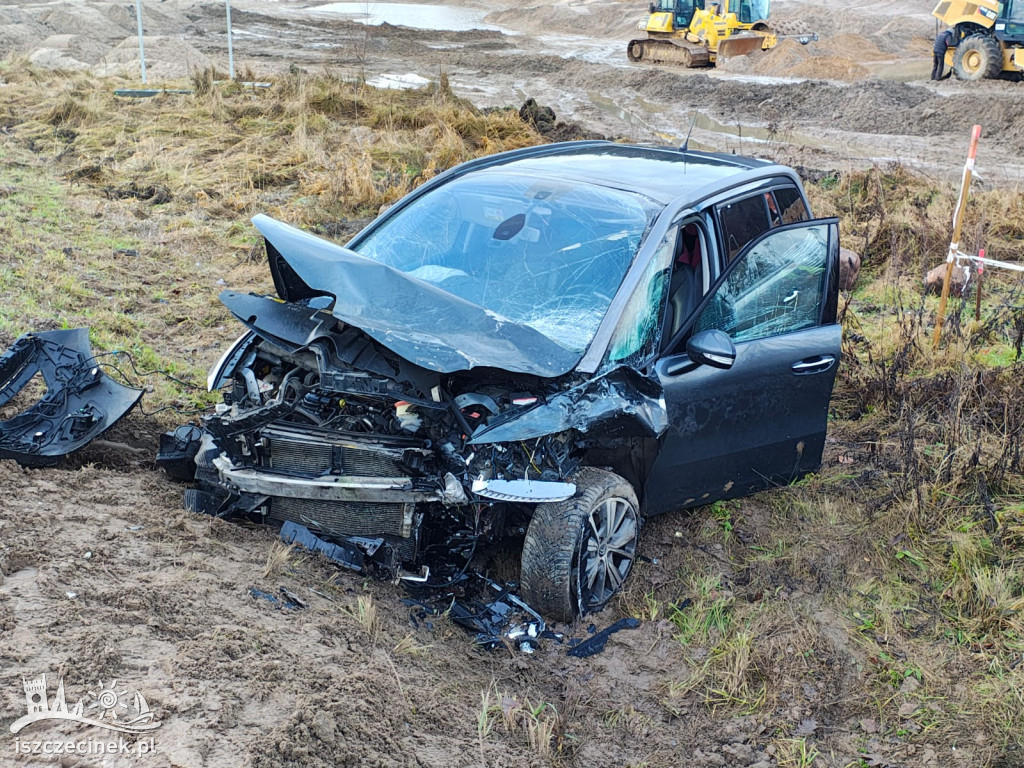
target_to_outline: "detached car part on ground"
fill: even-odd
[[[409,577],[408,569],[460,556],[467,565],[481,543],[524,532],[521,583],[523,598],[548,618],[567,620],[604,606],[621,588],[636,557],[639,532],[646,516],[746,494],[818,468],[824,443],[827,411],[840,350],[837,304],[838,240],[835,220],[809,220],[806,198],[793,171],[763,161],[671,149],[579,142],[513,151],[464,164],[428,182],[387,211],[343,248],[262,215],[252,220],[264,237],[277,298],[224,292],[221,300],[247,329],[210,372],[209,388],[224,391],[224,404],[197,429],[167,440],[163,463],[194,454],[197,484],[185,497],[195,511],[301,523],[347,552],[349,568],[380,567]],[[414,576],[429,586],[450,586],[459,576],[437,583],[436,576]]]
[[[31,382],[38,377],[45,389],[41,397],[25,409],[6,418],[0,417],[0,459],[13,459],[25,466],[41,467],[54,465],[67,455],[83,447],[112,427],[136,405],[143,395],[143,391],[122,385],[105,375],[90,348],[88,328],[28,333],[20,337],[0,359],[0,410],[15,401],[19,396],[30,393]]]

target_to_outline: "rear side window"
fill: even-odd
[[[726,265],[732,262],[743,247],[771,228],[808,220],[809,213],[800,192],[794,186],[785,186],[718,206],[719,223],[725,248]]]
[[[809,219],[808,210],[798,190],[794,187],[784,187],[773,190],[774,199],[781,224],[785,225]]]
[[[718,207],[718,215],[727,263],[731,263],[742,248],[771,227],[768,210],[764,193],[759,193],[750,197],[724,204]]]

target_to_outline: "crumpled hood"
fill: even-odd
[[[358,328],[406,360],[427,369],[446,374],[478,367],[490,367],[548,378],[560,376],[574,369],[582,355],[564,348],[532,328],[514,322],[395,269],[260,213],[251,220],[266,240],[275,284],[282,299],[289,300],[296,296],[329,295],[336,299],[331,313],[342,322]],[[294,275],[274,263],[277,258],[283,259]]]

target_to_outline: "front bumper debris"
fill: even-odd
[[[132,409],[142,397],[143,391],[121,385],[104,374],[96,362],[89,344],[89,328],[24,334],[0,359],[0,407],[12,402],[38,374],[46,384],[46,394],[29,408],[0,423],[0,458],[10,458],[25,466],[40,467],[53,465],[63,457],[83,447],[112,427]]]

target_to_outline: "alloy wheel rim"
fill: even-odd
[[[581,601],[584,609],[601,607],[620,589],[632,565],[635,555],[638,527],[637,514],[631,503],[620,497],[612,497],[605,500],[594,509],[587,518],[580,575]]]

